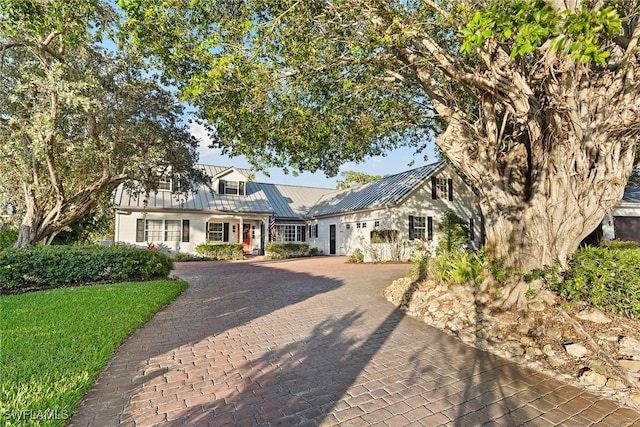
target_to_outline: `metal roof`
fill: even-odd
[[[424,181],[445,163],[441,162],[435,163],[386,177],[379,180],[349,189],[336,191],[321,198],[307,214],[311,217],[325,216],[356,211],[382,207],[396,204],[413,189]]]
[[[332,189],[275,184],[252,182],[248,182],[247,187],[248,193],[255,191],[263,191],[270,203],[277,218],[304,218],[309,211],[321,197],[329,193],[336,192]]]
[[[331,189],[263,183],[248,181],[246,185],[246,196],[216,194],[209,186],[203,185],[196,192],[187,194],[175,194],[168,191],[160,191],[150,194],[133,194],[129,192],[121,185],[114,191],[113,200],[120,209],[179,210],[211,211],[247,213],[265,213],[272,214],[279,218],[303,218],[308,211],[320,197],[335,190]],[[251,176],[251,171],[247,169],[234,168],[209,165],[199,165],[210,177],[220,177],[233,170],[237,171],[247,177]]]

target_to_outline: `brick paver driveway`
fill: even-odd
[[[486,424],[498,426],[605,425],[640,425],[639,413],[464,345],[457,340],[402,313],[381,297],[381,290],[393,279],[406,273],[407,265],[346,265],[343,258],[318,258],[279,262],[180,263],[175,272],[191,284],[182,296],[139,330],[120,349],[70,422],[73,426],[216,425],[306,425],[469,426]]]

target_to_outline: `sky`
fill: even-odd
[[[340,167],[341,172],[351,170],[366,173],[372,175],[390,175],[425,165],[437,161],[433,143],[431,143],[424,154],[414,155],[414,148],[404,147],[391,151],[385,156],[376,156],[368,158],[366,162],[357,164],[350,162]],[[258,171],[256,175],[256,181],[269,183],[331,188],[336,188],[337,181],[341,179],[340,175],[333,177],[327,177],[323,172],[309,173],[300,173],[296,176],[290,174],[284,174],[282,170],[277,168],[270,168],[268,177]],[[221,150],[208,148],[210,140],[203,126],[191,121],[189,128],[190,133],[200,141],[199,153],[200,157],[198,163],[222,166],[232,166],[240,168],[250,168],[248,161],[242,156],[231,158],[221,154]],[[423,159],[425,153],[428,160]],[[410,166],[408,165],[411,161],[415,162]]]

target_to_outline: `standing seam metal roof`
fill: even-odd
[[[325,196],[308,212],[308,216],[314,217],[331,215],[375,208],[396,204],[414,188],[425,180],[443,165],[443,161],[389,176],[376,181],[352,188],[335,192]]]

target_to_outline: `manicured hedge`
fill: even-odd
[[[195,247],[196,252],[212,260],[238,260],[243,259],[243,244],[225,243],[202,243]]]
[[[266,245],[265,256],[268,259],[282,259],[302,257],[309,256],[309,245],[304,243],[279,243],[271,242]]]
[[[640,249],[621,249],[586,247],[575,252],[570,268],[567,272],[563,283],[557,285],[557,291],[562,295],[573,301],[585,301],[600,309],[634,318],[640,318]]]
[[[10,249],[0,253],[0,290],[13,290],[24,287],[41,287],[73,284],[135,279],[144,279],[152,277],[166,277],[173,268],[173,260],[162,252],[140,248],[116,245],[111,247],[91,246],[40,246],[17,249]]]

